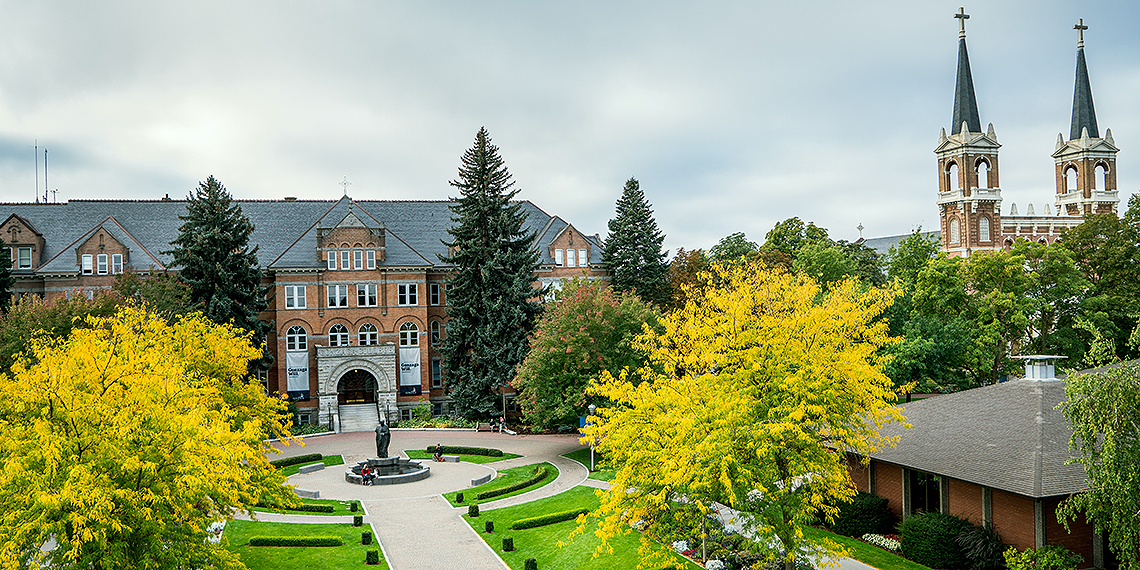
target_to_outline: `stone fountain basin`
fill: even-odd
[[[398,457],[390,457],[386,458],[370,458],[351,467],[345,471],[345,480],[351,484],[363,485],[363,479],[361,471],[365,465],[376,472],[376,477],[373,481],[374,486],[408,483],[423,480],[430,476],[430,468],[415,461]]]

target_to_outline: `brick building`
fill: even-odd
[[[429,402],[435,414],[447,414],[450,400],[445,389],[438,344],[445,332],[448,276],[454,267],[441,263],[452,215],[447,201],[355,201],[347,196],[337,201],[280,200],[268,201],[235,201],[256,227],[251,239],[274,296],[262,320],[273,324],[267,342],[276,357],[276,366],[261,378],[268,392],[288,393],[308,421],[343,425],[343,429],[371,429],[379,416],[408,418],[413,407]],[[187,202],[167,199],[152,201],[75,200],[57,204],[0,204],[0,215],[8,215],[0,229],[12,252],[15,295],[38,294],[50,300],[112,287],[116,275],[126,270],[176,270],[166,252],[177,235]],[[534,278],[536,285],[556,285],[563,279],[578,275],[602,279],[600,237],[583,233],[559,217],[549,215],[530,202],[520,202],[527,216],[527,230],[536,233],[541,266]]]

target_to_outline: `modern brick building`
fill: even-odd
[[[438,347],[447,319],[447,277],[454,268],[440,261],[452,215],[447,201],[355,201],[347,196],[335,201],[281,200],[236,202],[256,227],[251,240],[273,292],[272,303],[261,319],[273,324],[267,343],[276,356],[276,366],[262,378],[268,392],[288,393],[308,421],[341,425],[346,429],[372,429],[378,417],[407,418],[414,407],[428,402],[436,414],[446,414],[449,405]],[[15,295],[36,294],[52,299],[110,288],[117,274],[127,270],[177,270],[166,251],[177,235],[187,202],[168,198],[155,201],[74,200],[57,204],[0,204],[0,233],[12,250]],[[534,278],[536,285],[553,285],[574,275],[602,279],[600,237],[583,233],[565,221],[524,200],[528,231],[535,231],[541,266]]]

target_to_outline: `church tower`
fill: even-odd
[[[955,257],[970,255],[973,251],[1000,249],[1001,221],[1000,214],[1001,194],[999,185],[998,154],[999,145],[992,123],[988,125],[987,131],[983,134],[972,80],[965,38],[965,20],[969,18],[961,7],[954,17],[959,20],[959,46],[953,117],[950,136],[942,129],[935,152],[938,160],[939,184],[938,204],[940,211],[940,218],[942,250]]]
[[[1080,217],[1089,213],[1116,213],[1119,200],[1117,191],[1116,154],[1119,150],[1114,144],[1110,129],[1106,129],[1104,137],[1100,139],[1084,51],[1083,31],[1089,28],[1080,19],[1074,27],[1078,33],[1076,75],[1070,134],[1067,143],[1059,133],[1054,155],[1056,167],[1056,206],[1059,215]]]

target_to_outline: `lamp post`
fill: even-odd
[[[590,472],[593,472],[595,469],[595,458],[594,445],[595,441],[593,437],[591,437],[590,446]],[[587,423],[588,425],[594,415],[597,407],[593,404],[588,405],[588,413]]]

